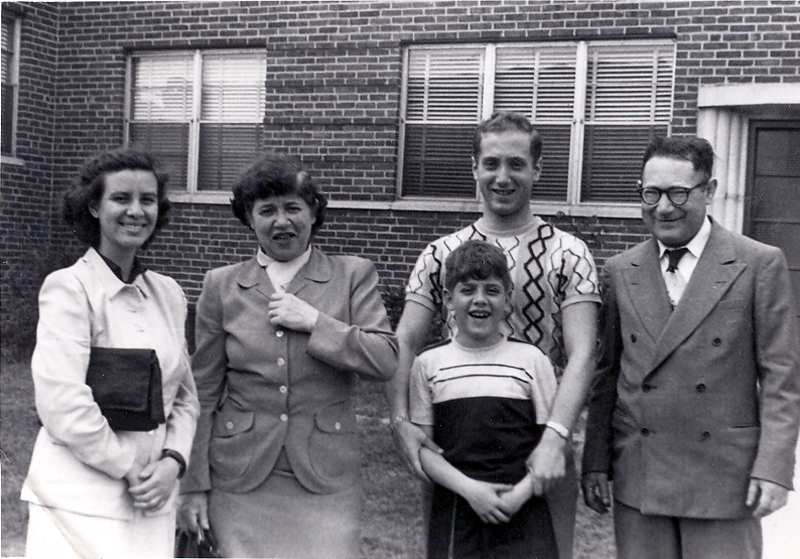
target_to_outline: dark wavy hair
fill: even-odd
[[[310,230],[313,236],[324,222],[324,216],[327,200],[320,192],[308,173],[296,158],[280,154],[267,153],[261,156],[247,167],[232,186],[233,197],[231,203],[233,213],[245,226],[250,227],[250,214],[257,200],[278,196],[297,195],[303,199],[315,215],[315,220]]]
[[[457,247],[447,257],[445,261],[445,276],[444,283],[447,290],[452,291],[456,284],[469,279],[482,280],[493,278],[497,278],[501,280],[506,290],[510,290],[513,285],[509,270],[506,256],[501,249],[484,241],[470,240]]]
[[[90,214],[90,207],[98,203],[103,196],[105,185],[105,178],[108,174],[125,170],[141,170],[152,172],[156,178],[158,186],[158,215],[153,233],[144,244],[143,249],[151,241],[156,232],[168,222],[168,215],[171,205],[166,196],[169,176],[160,169],[156,160],[151,154],[137,146],[119,148],[94,155],[85,161],[73,182],[73,187],[64,195],[62,215],[65,221],[79,239],[95,248],[99,247],[101,235],[99,220]]]
[[[711,144],[705,139],[692,136],[670,136],[666,137],[654,137],[644,153],[642,170],[650,158],[658,156],[686,160],[692,163],[694,170],[705,174],[709,179],[712,175],[714,160],[714,153]]]
[[[485,135],[492,133],[501,133],[511,131],[518,131],[526,134],[530,136],[530,152],[535,166],[541,156],[543,143],[540,135],[530,122],[527,117],[519,113],[509,112],[496,112],[488,119],[479,124],[475,131],[473,138],[473,157],[477,161],[479,157],[482,140]]]

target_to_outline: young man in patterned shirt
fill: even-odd
[[[594,373],[599,293],[596,267],[586,245],[577,238],[554,227],[532,213],[530,207],[531,193],[542,169],[542,142],[538,133],[524,116],[511,113],[497,113],[477,127],[473,155],[473,173],[482,197],[483,215],[474,224],[431,243],[419,257],[407,285],[405,306],[397,331],[401,349],[400,365],[388,391],[395,440],[410,469],[423,479],[427,479],[418,459],[421,446],[437,450],[437,446],[417,427],[408,421],[408,392],[410,368],[414,358],[426,343],[430,326],[437,314],[443,314],[443,263],[450,252],[465,241],[475,239],[495,244],[505,252],[515,286],[512,297],[512,312],[505,326],[508,334],[533,343],[551,358],[560,382],[545,432],[527,462],[537,494],[546,493],[552,516],[561,559],[571,559],[577,500],[578,483],[571,450],[571,431],[583,405]],[[445,320],[445,331],[453,327]]]

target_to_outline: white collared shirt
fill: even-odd
[[[308,262],[311,252],[311,246],[309,245],[305,252],[292,260],[285,262],[277,261],[269,256],[259,247],[256,258],[258,262],[265,270],[276,292],[283,293],[288,285],[302,267]]]
[[[706,217],[700,229],[693,239],[688,244],[684,245],[689,251],[682,257],[677,266],[678,272],[686,283],[688,283],[710,236],[712,227],[710,219]],[[659,248],[659,261],[661,268],[662,276],[666,278],[668,263],[668,258],[666,255],[666,250],[679,247],[668,247],[659,240],[657,240]]]

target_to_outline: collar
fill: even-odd
[[[263,268],[274,265],[278,268],[283,268],[288,269],[295,268],[295,271],[299,270],[309,259],[311,254],[311,245],[310,243],[305,252],[298,256],[294,259],[286,262],[278,261],[266,254],[261,247],[259,247],[256,255],[256,259],[259,265]]]
[[[693,239],[688,243],[684,245],[695,258],[699,259],[706,245],[711,234],[712,228],[711,218],[707,215],[700,229]],[[660,240],[656,239],[659,249],[659,260],[665,256],[665,251],[669,249],[676,249],[682,247],[668,247],[661,242]]]
[[[131,283],[124,283],[114,271],[103,256],[92,247],[90,247],[81,259],[87,263],[91,272],[98,280],[109,297],[113,297],[117,295],[121,292],[135,288],[143,297],[147,298],[149,292],[147,276],[144,274],[143,265],[138,268],[143,271],[134,276],[132,273]]]
[[[125,281],[122,276],[122,270],[116,263],[98,252],[98,254],[107,265],[117,278],[127,284],[133,284],[137,277],[147,271],[145,265],[135,256],[129,280]]]
[[[539,216],[531,213],[531,218],[526,224],[514,229],[500,231],[489,227],[484,217],[479,218],[474,224],[475,228],[484,235],[490,235],[496,237],[517,237],[529,232],[537,228],[544,223],[543,219]]]

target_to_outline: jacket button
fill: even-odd
[[[637,339],[636,335],[635,334],[631,334],[630,338],[632,343],[636,343]]]
[[[288,390],[287,386],[283,385],[282,384],[279,388],[279,392],[282,394],[286,394],[288,391]]]
[[[231,421],[229,421],[226,423],[226,427],[228,430],[233,429],[234,425],[235,424]]]
[[[651,385],[647,384],[643,384],[642,389],[643,392],[647,393],[651,391],[653,387]]]
[[[721,338],[714,338],[712,342],[712,345],[717,347],[721,345],[722,341]]]
[[[650,430],[646,428],[642,428],[641,431],[641,435],[645,437],[650,436],[648,435],[652,432]]]
[[[334,426],[336,430],[340,430],[341,428],[341,423],[337,421]]]
[[[699,383],[696,387],[696,391],[699,393],[701,393],[705,392],[706,388],[706,385],[702,383]]]
[[[706,431],[703,431],[701,435],[701,440],[705,440],[709,439],[711,435],[710,432]]]
[[[283,337],[284,333],[284,331],[282,330],[277,330],[276,332],[276,336],[280,338],[281,337]]]
[[[283,422],[287,422],[288,420],[288,416],[285,414],[281,414],[280,417],[280,421]]]
[[[278,358],[277,361],[277,365],[280,366],[284,366],[285,364],[285,359],[283,358]]]

